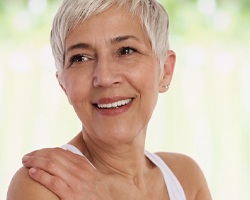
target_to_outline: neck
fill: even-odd
[[[87,132],[83,128],[83,131],[71,143],[81,150],[83,153],[97,169],[101,172],[106,174],[117,175],[127,179],[133,182],[140,182],[143,178],[143,174],[147,168],[149,164],[145,156],[144,157],[144,152],[145,134],[140,134],[132,141],[122,144],[117,144],[119,145],[113,144],[111,145],[104,142],[96,139],[92,139]]]

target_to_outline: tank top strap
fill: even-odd
[[[62,149],[71,151],[71,152],[79,155],[84,156],[80,150],[74,146],[70,144],[65,144],[61,146]]]
[[[167,165],[158,155],[145,151],[145,154],[149,160],[151,160],[161,171],[163,175],[166,185],[169,194],[170,200],[186,200],[185,194],[183,189],[180,183],[176,177]]]

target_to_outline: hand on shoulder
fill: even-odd
[[[33,180],[29,175],[29,169],[25,167],[21,167],[16,173],[12,179],[12,180],[9,187],[7,196],[7,200],[38,200],[36,199],[43,200],[59,200],[59,198],[53,193],[45,187],[43,186],[39,183]]]
[[[202,171],[196,162],[191,158],[183,154],[173,153],[160,152],[156,155],[160,156],[169,167],[175,175],[179,181],[183,188],[185,192],[186,198],[192,200],[210,200],[212,199],[206,180]]]

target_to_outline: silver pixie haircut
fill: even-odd
[[[53,54],[55,59],[55,63],[57,70],[63,69],[65,52],[65,40],[69,32],[77,25],[87,19],[95,15],[104,11],[114,4],[120,7],[126,5],[128,6],[128,10],[131,14],[139,17],[141,21],[142,26],[146,32],[151,43],[152,49],[157,57],[161,66],[163,66],[165,60],[169,49],[168,35],[168,31],[169,21],[168,16],[163,6],[154,0],[64,0],[57,13],[55,17],[53,22],[53,26],[51,32],[51,45]]]

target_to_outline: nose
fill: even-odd
[[[122,76],[120,72],[118,64],[110,58],[111,59],[105,58],[99,58],[95,67],[93,83],[94,87],[109,87],[113,86],[118,85],[122,82]]]

